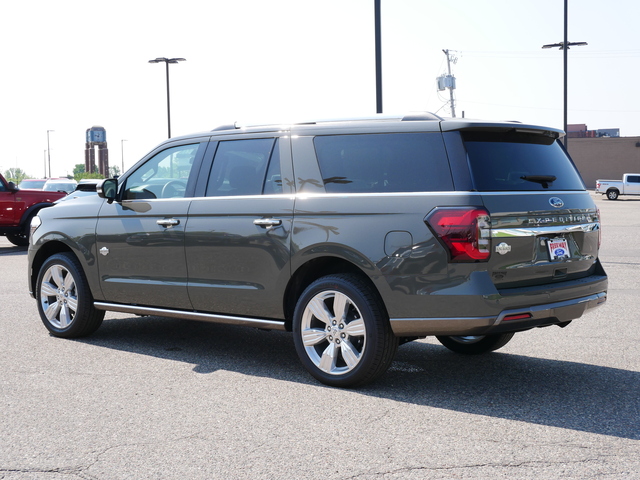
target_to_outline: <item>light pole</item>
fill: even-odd
[[[567,83],[568,73],[568,49],[572,46],[583,46],[587,45],[587,42],[568,42],[568,0],[564,0],[564,41],[559,43],[542,45],[542,48],[545,49],[558,47],[561,50],[563,50],[564,80],[564,99],[563,104],[565,137],[564,142],[565,148],[568,148],[568,136],[567,127],[568,123],[567,116],[568,81]]]
[[[376,76],[376,113],[383,113],[382,80],[382,71],[381,48],[381,4],[380,0],[374,0],[374,8],[375,52]]]
[[[48,161],[49,173],[49,177],[47,178],[51,178],[51,173],[50,154],[50,145],[49,134],[50,132],[54,132],[54,130],[47,130],[47,151]],[[45,175],[46,177],[46,173],[45,171]]]
[[[170,99],[169,76],[169,63],[174,64],[180,61],[187,61],[183,58],[173,58],[159,57],[148,62],[150,63],[159,63],[164,62],[166,66],[166,78],[167,100],[167,105],[168,127],[168,138],[171,138],[171,133],[170,110]]]
[[[125,139],[121,139],[121,155],[122,165],[122,169],[121,176],[124,172],[124,154],[123,145],[124,141],[128,141]]]

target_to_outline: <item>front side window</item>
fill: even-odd
[[[181,198],[185,196],[188,179],[200,144],[192,144],[170,148],[155,155],[140,167],[131,175],[127,179],[123,196],[123,200],[171,198]]]
[[[280,159],[278,153],[277,139],[270,138],[256,139],[221,141],[218,146],[209,178],[206,195],[213,196],[259,195],[263,193],[282,193],[282,187],[280,177]]]
[[[399,133],[395,134],[370,134],[318,136],[313,140],[325,188],[328,193],[363,193],[445,191],[453,189],[451,174],[441,135],[437,133]]]

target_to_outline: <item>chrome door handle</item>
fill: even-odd
[[[265,227],[269,228],[270,227],[278,226],[282,224],[282,220],[278,219],[270,218],[260,218],[262,219],[257,219],[253,221],[254,225]]]
[[[158,219],[156,223],[161,226],[168,228],[170,228],[179,224],[180,220],[171,218],[173,219]]]

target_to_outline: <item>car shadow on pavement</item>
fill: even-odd
[[[359,394],[472,414],[632,439],[640,439],[640,372],[586,364],[538,358],[498,352],[477,356],[457,355],[438,345],[415,342],[401,346],[394,362],[388,372],[376,382],[356,390]],[[220,370],[326,387],[318,383],[305,372],[297,357],[291,334],[284,332],[266,332],[249,328],[154,317],[135,317],[123,319],[108,319],[93,336],[80,340],[87,344],[193,364],[193,372],[205,374]]]
[[[28,246],[12,246],[2,244],[0,247],[0,255],[5,256],[24,255],[26,256],[28,252]]]

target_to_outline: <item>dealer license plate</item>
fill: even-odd
[[[556,238],[548,240],[547,244],[551,260],[555,260],[559,259],[570,258],[570,253],[567,239],[563,238]]]

